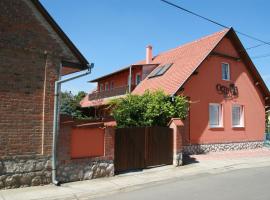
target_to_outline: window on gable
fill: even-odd
[[[149,78],[154,78],[152,77],[160,76],[164,74],[165,74],[165,73],[173,64],[174,63],[170,63],[163,65],[159,66],[153,70],[149,76]]]
[[[222,105],[220,104],[211,104],[213,103],[209,104],[209,124],[211,128],[220,127],[224,126],[223,125],[222,120]]]
[[[244,119],[243,106],[241,105],[233,105],[232,108],[232,126],[235,127],[244,127]]]
[[[230,80],[230,67],[228,63],[222,63],[222,80]]]

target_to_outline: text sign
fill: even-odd
[[[231,84],[228,86],[226,86],[219,84],[216,85],[216,90],[217,90],[219,94],[223,94],[225,98],[226,97],[237,97],[238,95],[238,90],[237,86],[234,85],[236,84],[231,83],[233,84]]]

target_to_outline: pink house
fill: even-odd
[[[152,57],[152,48],[147,48],[147,55],[145,60],[131,66],[141,66],[140,70],[136,72],[142,74],[143,69],[148,69],[147,73],[144,73],[136,87],[132,87],[132,94],[141,94],[146,90],[156,90],[161,89],[171,96],[180,95],[184,95],[188,97],[190,101],[189,117],[183,121],[184,125],[184,130],[182,136],[185,153],[196,153],[221,150],[230,150],[254,148],[261,147],[264,139],[265,125],[265,110],[269,109],[270,101],[270,95],[269,91],[232,27],[213,34],[162,53]],[[98,83],[99,88],[102,83],[108,81],[112,76],[116,79],[126,77],[125,84],[128,85],[128,76],[133,72],[129,67],[121,71],[93,80]],[[98,106],[106,104],[104,98],[94,99],[89,99],[94,94],[90,94],[82,102],[82,106],[97,106],[92,102],[102,102]],[[125,71],[126,75],[119,75]],[[131,79],[136,81],[136,76]],[[97,94],[103,91],[97,90]]]

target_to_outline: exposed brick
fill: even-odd
[[[60,63],[62,59],[70,61],[76,61],[73,55],[65,44],[50,26],[29,0],[1,0],[0,3],[0,96],[0,156],[23,155],[43,154],[48,156],[51,152],[53,115],[54,89],[54,82],[58,79],[60,70]],[[43,54],[46,50],[47,54]]]

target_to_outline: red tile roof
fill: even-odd
[[[146,77],[133,91],[132,94],[143,94],[147,90],[153,90],[162,89],[166,93],[170,95],[174,95],[181,87],[192,74],[212,51],[225,36],[231,37],[234,41],[235,45],[237,45],[238,49],[244,49],[240,53],[242,57],[248,65],[252,75],[253,75],[255,81],[258,81],[265,97],[269,97],[265,104],[270,106],[270,93],[268,89],[244,48],[241,43],[235,32],[231,29],[225,29],[221,31],[175,48],[165,52],[159,54],[153,58],[152,64],[158,64],[162,65],[170,63],[174,64],[161,76],[150,78]],[[86,98],[80,103],[84,107],[106,104],[106,101],[100,99],[100,102],[94,101],[90,101]],[[137,65],[145,64],[145,60],[144,60],[134,64]]]
[[[183,45],[176,48],[160,54],[154,57],[152,63],[159,63],[162,65],[169,63],[174,63],[164,75],[151,78],[146,78],[134,89],[133,94],[142,94],[146,90],[153,90],[162,89],[166,93],[172,95],[176,93],[181,85],[185,82],[201,63],[209,54],[216,46],[227,33],[231,29],[226,29],[221,31],[192,42]]]

